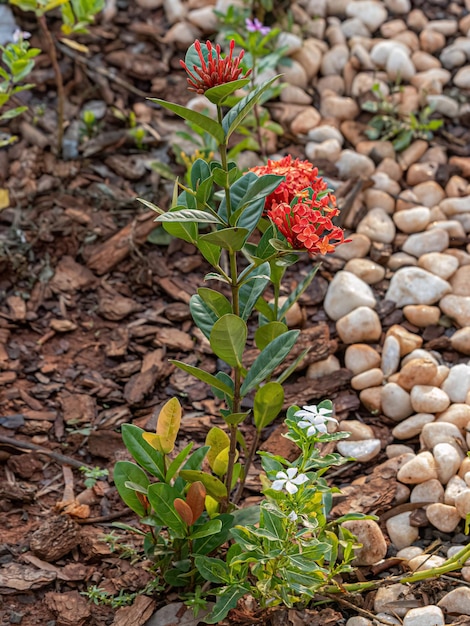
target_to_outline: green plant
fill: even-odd
[[[58,60],[54,39],[47,22],[46,14],[59,7],[61,8],[62,26],[62,31],[65,35],[87,33],[87,28],[93,21],[95,16],[104,6],[104,0],[9,0],[10,4],[17,6],[24,11],[30,11],[34,12],[45,42],[45,47],[53,68],[57,90],[57,152],[61,154],[64,128],[64,114],[65,96],[63,80]]]
[[[82,120],[84,127],[82,131],[82,134],[89,138],[91,138],[95,135],[97,130],[98,124],[96,117],[93,111],[89,110],[85,110],[82,115]]]
[[[23,82],[34,67],[34,59],[41,51],[36,48],[31,48],[29,42],[25,40],[30,34],[17,31],[14,35],[13,41],[4,46],[0,46],[2,66],[0,64],[0,110],[18,93],[25,90],[31,89],[34,85]],[[27,110],[27,106],[18,106],[0,114],[0,122],[12,119]],[[10,144],[15,138],[11,137],[3,141],[0,141],[0,148]]]
[[[84,483],[85,487],[92,488],[96,483],[99,479],[106,478],[109,474],[109,470],[98,467],[90,468],[83,466],[79,468],[83,474],[85,478]]]
[[[376,99],[367,101],[362,104],[362,109],[375,114],[369,122],[369,127],[366,131],[367,138],[374,140],[391,141],[396,151],[401,151],[407,148],[414,139],[424,139],[428,141],[433,138],[433,133],[443,125],[443,119],[429,119],[433,112],[433,106],[426,106],[417,113],[402,114],[392,97],[387,97],[381,89],[380,85],[377,83],[371,88]]]

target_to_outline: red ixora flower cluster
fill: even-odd
[[[279,184],[277,188],[266,198],[265,208],[268,210],[275,204],[284,202],[290,204],[295,197],[304,197],[307,195],[300,193],[306,189],[312,189],[315,197],[319,192],[325,192],[328,188],[326,183],[322,178],[318,176],[318,170],[307,160],[302,161],[298,158],[293,160],[291,154],[277,161],[269,160],[267,165],[254,167],[250,170],[259,176],[270,174],[274,174],[284,176],[285,180]],[[335,203],[335,198],[330,194],[326,194],[322,200],[325,206],[330,202]]]
[[[214,47],[209,40],[205,44],[207,51],[207,62],[204,56],[199,40],[195,40],[194,45],[200,60],[200,67],[194,64],[192,68],[188,68],[185,62],[180,59],[180,64],[184,68],[188,75],[189,90],[203,95],[209,88],[232,82],[239,79],[248,77],[251,73],[251,68],[242,76],[243,70],[239,65],[244,55],[243,49],[237,57],[233,57],[233,53],[235,45],[235,41],[231,40],[229,54],[223,58],[220,56],[221,50],[219,43]]]
[[[306,250],[310,256],[334,252],[336,246],[344,242],[344,231],[333,224],[332,218],[340,213],[338,208],[325,206],[322,200],[318,201],[313,197],[300,200],[292,206],[286,202],[274,203],[268,211],[268,216],[278,229],[284,236],[294,250]]]

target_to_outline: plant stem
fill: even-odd
[[[243,471],[243,476],[240,480],[237,490],[233,499],[233,503],[236,504],[238,503],[242,495],[248,474],[250,468],[254,458],[258,445],[260,437],[260,432],[256,430],[256,433],[249,451],[248,455],[245,460]]]
[[[55,77],[57,92],[57,154],[60,156],[62,149],[64,118],[64,112],[65,94],[63,81],[57,57],[56,49],[52,35],[48,27],[46,18],[44,14],[38,15],[37,16],[38,23],[43,33],[47,46],[47,53],[51,62]]]

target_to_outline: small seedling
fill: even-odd
[[[98,480],[103,479],[108,477],[109,473],[108,469],[103,469],[98,467],[90,468],[83,466],[79,468],[83,474],[85,478],[84,483],[85,487],[91,488],[95,485]]]

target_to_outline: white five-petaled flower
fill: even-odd
[[[286,472],[282,471],[277,472],[276,476],[276,480],[272,483],[272,489],[279,491],[285,489],[290,495],[295,494],[298,490],[298,486],[308,481],[308,477],[304,474],[298,474],[298,469],[291,467],[286,470]]]
[[[327,422],[339,423],[336,419],[331,417],[332,409],[320,408],[314,405],[310,406],[303,406],[303,410],[300,410],[295,413],[295,417],[301,418],[297,425],[303,429],[307,429],[307,436],[310,437],[317,433],[321,433],[323,434],[327,433]]]

